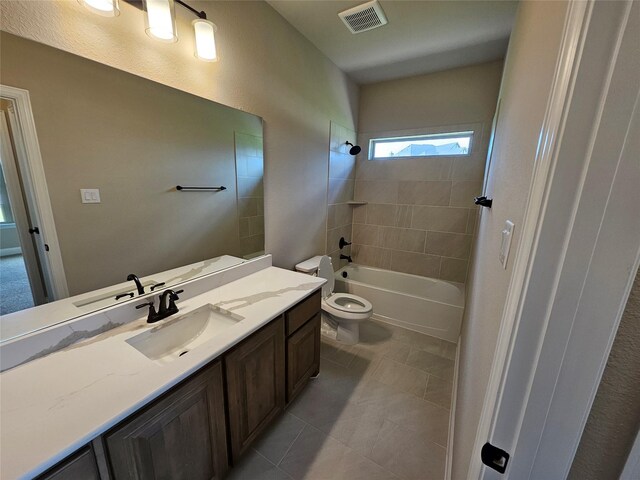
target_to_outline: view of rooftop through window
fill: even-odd
[[[442,134],[425,135],[406,137],[399,137],[376,139],[372,139],[370,143],[369,155],[369,159],[404,157],[435,156],[445,156],[468,155],[470,151],[473,137],[473,131],[467,131]]]

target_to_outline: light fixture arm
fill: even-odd
[[[208,19],[205,11],[199,11],[192,7],[182,0],[174,0],[174,4],[175,3],[179,4],[193,13],[198,17],[202,19]],[[123,0],[141,10],[143,10],[143,4],[142,0]]]
[[[174,0],[176,4],[177,3],[189,10],[197,16],[202,19],[207,19],[206,13],[203,11],[199,11],[188,5],[188,4],[181,0]]]

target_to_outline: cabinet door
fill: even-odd
[[[106,436],[106,443],[113,476],[116,480],[125,479],[209,480],[223,478],[228,468],[222,369],[220,362],[215,362],[140,413]]]
[[[38,480],[99,480],[100,478],[98,471],[94,454],[90,447],[86,447],[64,460],[42,475],[38,477]]]
[[[285,398],[285,363],[284,340],[284,324],[282,316],[246,339],[225,357],[225,363],[227,380],[229,423],[232,459],[235,463],[250,444],[284,408]]]
[[[287,339],[287,403],[294,399],[307,383],[310,377],[315,375],[319,372],[320,352],[320,333],[321,335],[320,323],[321,315],[318,313],[302,327]]]

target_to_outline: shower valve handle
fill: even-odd
[[[339,241],[339,248],[342,249],[346,246],[351,245],[351,242],[347,242],[344,238],[345,237],[341,237]]]

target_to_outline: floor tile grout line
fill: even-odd
[[[379,430],[375,440],[372,447],[368,454],[363,455],[363,457],[369,460],[375,464],[381,467],[386,473],[390,474],[394,478],[399,479],[403,478],[389,470],[383,465],[379,463],[371,456],[375,447],[379,441],[383,426],[384,426],[384,421],[388,421],[395,425],[395,423],[389,420],[385,417],[383,424]]]
[[[251,450],[258,455],[268,462],[270,464],[274,466],[275,467],[277,467],[277,465],[264,455],[258,450],[254,447],[252,447]]]
[[[395,426],[399,428],[407,430],[419,435],[420,433],[405,426],[401,425],[396,422],[392,420],[386,419],[387,421],[391,423]],[[441,448],[446,452],[447,448],[436,442],[432,440],[428,439],[424,439],[425,442],[431,443]],[[447,436],[448,438],[448,434],[447,432]]]
[[[276,467],[279,467],[284,459],[287,455],[291,449],[302,433],[309,425],[308,423],[301,419],[300,420],[305,423],[304,424],[303,428],[298,433],[285,452],[276,465]]]
[[[427,374],[427,378],[426,380],[424,393],[422,397],[423,400],[427,402],[426,397],[425,399],[428,389],[429,385],[429,381],[431,378],[431,374]]]
[[[283,470],[280,468],[264,455],[257,450],[256,448],[252,448],[253,452],[264,459],[266,461],[270,464],[277,470],[281,472],[289,478],[289,479],[294,480],[292,476],[287,472]]]

